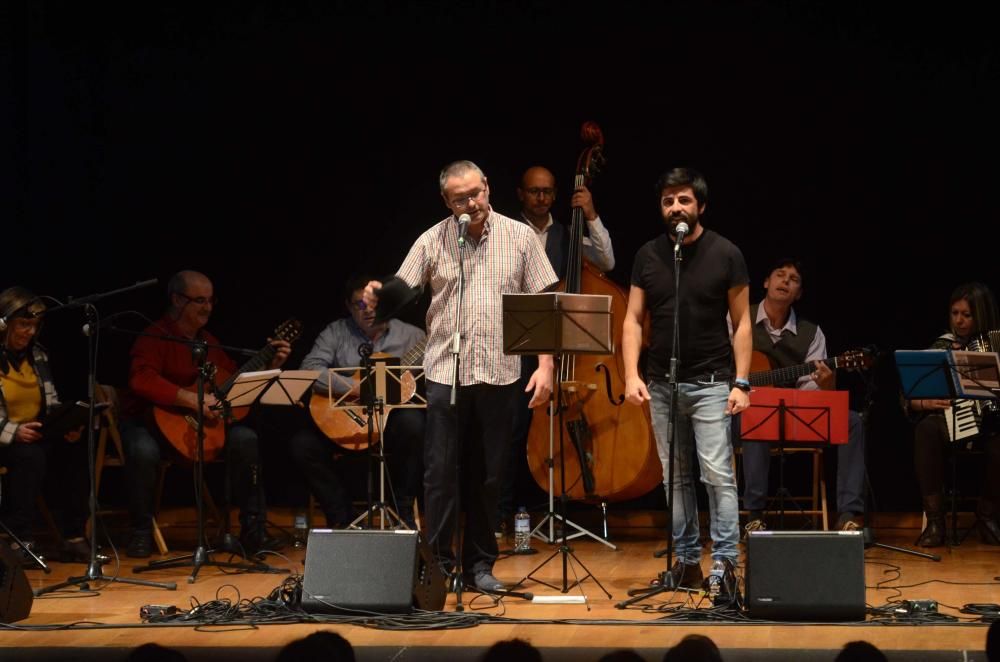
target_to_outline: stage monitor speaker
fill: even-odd
[[[753,618],[773,620],[825,621],[863,620],[866,614],[863,535],[861,531],[823,532],[756,531],[749,535],[747,545],[747,566],[746,581],[748,613]]]
[[[24,563],[20,556],[20,552],[13,550],[4,542],[0,542],[0,623],[13,623],[28,617],[33,601],[33,595],[30,585],[23,568]]]
[[[369,612],[384,613],[406,613],[415,609],[437,611],[443,608],[446,595],[445,578],[415,531],[346,530],[312,529],[308,538],[302,592],[302,608],[308,612],[347,613]]]

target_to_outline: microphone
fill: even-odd
[[[459,226],[459,235],[458,242],[460,247],[464,245],[468,227],[471,222],[471,218],[469,214],[463,214],[458,218]]]
[[[676,240],[674,248],[675,257],[679,253],[682,242],[685,237],[689,232],[689,227],[683,220],[676,225],[674,229],[676,236]]]
[[[530,592],[518,592],[498,589],[496,590],[485,590],[484,592],[489,595],[500,597],[509,597],[521,599],[528,601],[533,601],[534,597],[534,594]]]

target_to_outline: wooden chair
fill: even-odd
[[[811,470],[812,475],[810,492],[806,494],[789,494],[784,497],[784,513],[786,517],[800,515],[812,518],[814,527],[821,525],[824,531],[829,530],[829,516],[824,464],[823,463],[823,447],[790,447],[786,445],[783,452],[786,459],[808,453],[812,455]],[[739,465],[739,458],[742,454],[742,448],[737,446],[734,455],[735,470],[739,481],[742,476]],[[768,503],[777,508],[781,498],[776,495],[768,495]],[[779,449],[775,446],[770,449],[771,458],[780,457]],[[741,514],[748,514],[748,511],[741,510]],[[742,485],[739,492],[742,496]],[[772,466],[771,472],[776,471]]]

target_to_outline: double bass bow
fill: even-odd
[[[621,340],[627,297],[625,292],[582,256],[582,245],[585,220],[581,208],[573,208],[566,276],[559,288],[568,293],[597,294],[611,296],[613,355],[563,355],[557,365],[562,400],[565,443],[562,450],[555,446],[552,459],[556,467],[562,458],[565,462],[565,492],[569,498],[591,501],[622,501],[642,496],[662,482],[662,469],[656,450],[648,407],[623,407],[625,377]],[[549,477],[549,417],[538,411],[532,418],[527,441],[528,464],[534,479],[542,489],[547,489]],[[585,122],[581,130],[581,136],[587,147],[579,154],[573,190],[589,185],[604,164],[602,131],[595,122]],[[557,471],[554,488],[561,495],[564,487]]]

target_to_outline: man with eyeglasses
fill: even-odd
[[[358,381],[343,373],[334,373],[331,385],[329,368],[344,368],[362,365],[361,348],[366,344],[371,353],[387,354],[401,359],[426,339],[426,334],[419,328],[397,319],[375,322],[375,310],[363,301],[363,288],[372,279],[366,275],[349,279],[345,286],[343,301],[350,315],[330,323],[318,336],[311,350],[303,360],[301,369],[321,371],[312,396],[326,398],[331,389],[337,397],[349,392],[356,398],[362,397]],[[383,436],[392,491],[387,494],[388,502],[410,529],[416,528],[413,512],[413,501],[421,491],[423,466],[422,457],[425,413],[422,409],[395,408],[387,418]],[[305,477],[309,490],[315,495],[330,528],[342,528],[351,522],[352,514],[344,486],[344,476],[338,469],[344,460],[335,461],[333,452],[337,447],[310,422],[289,438],[289,451],[296,465]],[[346,412],[335,412],[346,418]],[[368,428],[357,427],[362,432]]]
[[[517,195],[521,205],[521,219],[533,229],[559,279],[565,278],[569,249],[570,233],[568,225],[554,223],[551,210],[556,199],[557,191],[554,175],[546,167],[532,166],[523,173]],[[586,223],[587,235],[583,237],[582,244],[583,256],[602,272],[608,272],[615,267],[615,259],[610,236],[595,208],[592,195],[586,186],[581,186],[574,191],[570,202],[572,208],[580,208]]]
[[[131,558],[146,558],[151,555],[154,494],[163,448],[169,453],[176,453],[149,422],[152,404],[197,412],[197,395],[193,387],[196,381],[197,367],[189,345],[155,337],[168,335],[218,345],[218,340],[204,328],[210,320],[216,300],[211,280],[203,274],[193,271],[180,271],[171,278],[167,288],[169,303],[165,316],[145,329],[132,345],[129,380],[131,401],[126,400],[120,426],[126,459],[129,505],[133,531],[126,553]],[[267,538],[265,505],[256,484],[259,461],[259,446],[256,432],[249,426],[237,424],[227,428],[225,454],[233,504],[240,507],[241,543],[249,555],[276,543]],[[223,372],[236,373],[238,365],[221,349],[209,347],[205,358]],[[275,353],[269,368],[279,368],[290,354],[290,344],[283,340],[272,340]],[[207,390],[204,396],[203,415],[209,419],[219,418],[217,397]]]
[[[466,514],[461,544],[463,580],[483,592],[504,588],[492,571],[499,552],[494,534],[498,488],[506,467],[515,407],[518,402],[519,357],[503,353],[502,294],[539,292],[556,285],[557,278],[542,249],[527,226],[497,213],[490,207],[488,182],[480,168],[470,161],[456,161],[443,169],[439,177],[440,194],[452,214],[423,233],[414,244],[396,275],[410,287],[431,285],[431,301],[427,314],[428,342],[425,357],[428,401],[424,459],[425,516],[428,542],[446,571],[454,571],[457,557],[451,545],[460,505]],[[547,403],[552,388],[552,356],[542,356],[525,390],[532,392],[531,406]],[[460,265],[466,274],[462,301],[457,399],[454,408],[450,404],[452,373],[452,342],[455,330]],[[376,306],[382,283],[371,281],[365,289],[364,301]],[[460,218],[466,213],[471,218],[462,242]],[[459,477],[465,487],[459,504]]]
[[[565,278],[571,237],[570,227],[553,220],[551,209],[556,199],[557,191],[554,175],[544,166],[531,166],[523,174],[516,193],[521,204],[520,219],[531,228],[559,278]],[[499,538],[503,536],[503,529],[511,530],[515,495],[519,496],[523,505],[525,495],[532,491],[534,483],[526,460],[526,446],[532,418],[532,411],[527,405],[528,397],[521,397],[522,402],[515,410],[514,434],[506,475],[499,499],[498,528],[495,535]],[[572,208],[579,208],[585,221],[586,234],[582,239],[582,256],[604,273],[614,269],[615,260],[611,238],[595,208],[592,195],[586,186],[581,186],[574,191],[570,203]],[[530,354],[522,357],[521,382],[524,386],[537,367],[537,359]]]

